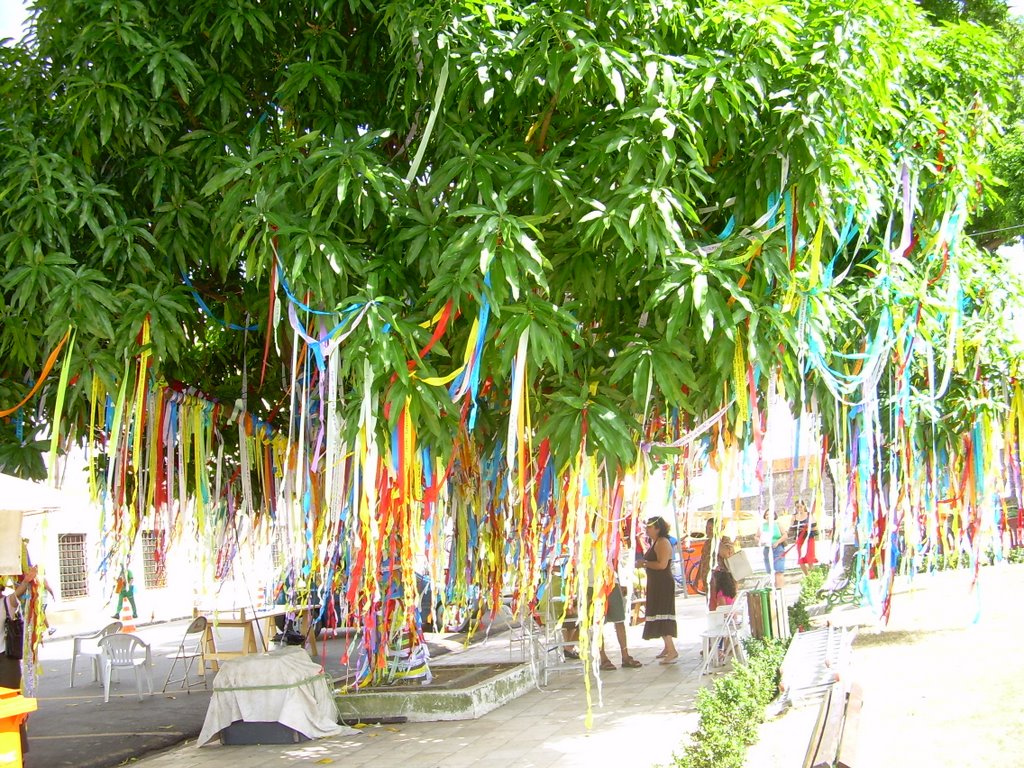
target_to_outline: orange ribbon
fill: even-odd
[[[31,399],[41,387],[49,374],[63,346],[68,340],[72,330],[69,328],[54,350],[50,354],[36,383],[22,401],[10,408],[5,410],[0,410],[0,417],[5,417],[15,412]]]

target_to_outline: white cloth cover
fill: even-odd
[[[221,730],[240,720],[248,722],[278,722],[312,739],[340,735],[355,735],[358,731],[338,724],[337,710],[330,684],[320,665],[316,664],[301,647],[287,646],[268,654],[244,656],[224,662],[214,680],[211,700],[197,746],[202,746],[217,737]]]

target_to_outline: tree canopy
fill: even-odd
[[[989,153],[1010,84],[1001,40],[976,24],[930,24],[914,5],[902,3],[744,0],[459,2],[349,0],[163,3],[144,0],[38,0],[29,41],[2,51],[0,146],[0,362],[0,409],[21,402],[70,326],[75,334],[43,391],[0,424],[0,463],[38,472],[38,440],[64,394],[60,439],[113,441],[117,426],[145,423],[141,394],[156,381],[230,411],[237,401],[262,425],[308,443],[301,454],[315,469],[324,449],[320,425],[350,446],[372,433],[392,462],[400,452],[399,427],[451,467],[466,436],[487,456],[499,445],[512,472],[515,433],[541,444],[558,472],[587,455],[612,476],[637,461],[643,443],[678,435],[727,407],[718,428],[742,443],[758,438],[757,410],[774,387],[796,408],[817,408],[836,446],[850,430],[844,406],[875,390],[915,429],[938,429],[951,447],[984,403],[995,414],[1003,406],[991,387],[1014,374],[998,299],[1009,287],[998,257],[980,253],[962,231],[992,179]],[[244,435],[224,433],[228,451],[243,451]],[[516,471],[540,471],[532,454]]]
[[[1024,234],[1024,159],[1020,153],[1024,119],[1022,89],[1024,76],[1024,22],[1010,12],[1005,0],[919,0],[918,4],[935,23],[968,22],[983,25],[1002,38],[1007,60],[1012,63],[1007,84],[1010,90],[1004,122],[1007,128],[1002,135],[994,140],[990,162],[996,176],[998,195],[992,196],[976,211],[972,219],[970,230],[976,243],[985,249],[994,250],[1003,245],[1020,241]]]
[[[892,259],[890,216],[911,215],[923,247],[947,212],[966,217],[985,172],[984,145],[1001,89],[999,47],[976,28],[924,26],[912,10],[877,1],[855,11],[834,3],[526,4],[352,2],[197,4],[186,11],[146,2],[38,2],[30,47],[5,49],[3,146],[4,400],[15,400],[70,323],[77,328],[74,372],[97,372],[113,390],[147,317],[160,373],[230,402],[240,395],[243,369],[270,411],[289,382],[280,365],[261,366],[263,336],[280,329],[283,313],[268,318],[276,268],[293,298],[338,318],[353,305],[370,307],[346,342],[342,375],[356,383],[368,358],[374,383],[398,403],[405,399],[442,444],[452,425],[437,417],[457,413],[442,388],[411,385],[406,360],[415,360],[419,378],[446,372],[465,345],[470,323],[455,323],[426,359],[416,354],[430,334],[419,326],[450,301],[453,313],[472,317],[483,303],[491,310],[479,377],[506,383],[514,340],[528,327],[536,391],[546,393],[553,436],[569,436],[587,402],[621,427],[592,436],[602,449],[626,461],[632,452],[627,427],[643,412],[649,384],[670,404],[698,417],[717,407],[731,379],[736,347],[766,370],[782,365],[791,394],[797,391],[797,314],[826,350],[843,350],[878,309],[872,286],[878,269],[919,282],[944,262],[922,247],[908,260]],[[913,200],[904,209],[899,173],[912,176]],[[846,281],[821,281],[829,263],[846,272]],[[817,290],[809,302],[790,295],[796,287]],[[70,397],[66,406],[81,417],[83,398]]]

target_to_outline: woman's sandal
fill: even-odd
[[[625,657],[622,662],[622,668],[639,668],[643,666],[641,662],[636,659],[632,657]]]
[[[600,666],[600,670],[605,671],[614,670],[618,668],[610,661],[601,662]]]

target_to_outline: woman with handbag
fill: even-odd
[[[22,679],[22,671],[21,667],[24,648],[24,624],[21,607],[21,598],[27,591],[36,577],[37,568],[33,566],[27,569],[11,591],[7,591],[5,584],[3,599],[3,632],[0,637],[3,647],[0,653],[0,686],[20,691]],[[20,726],[22,753],[27,753],[28,747],[26,724],[23,720]]]

